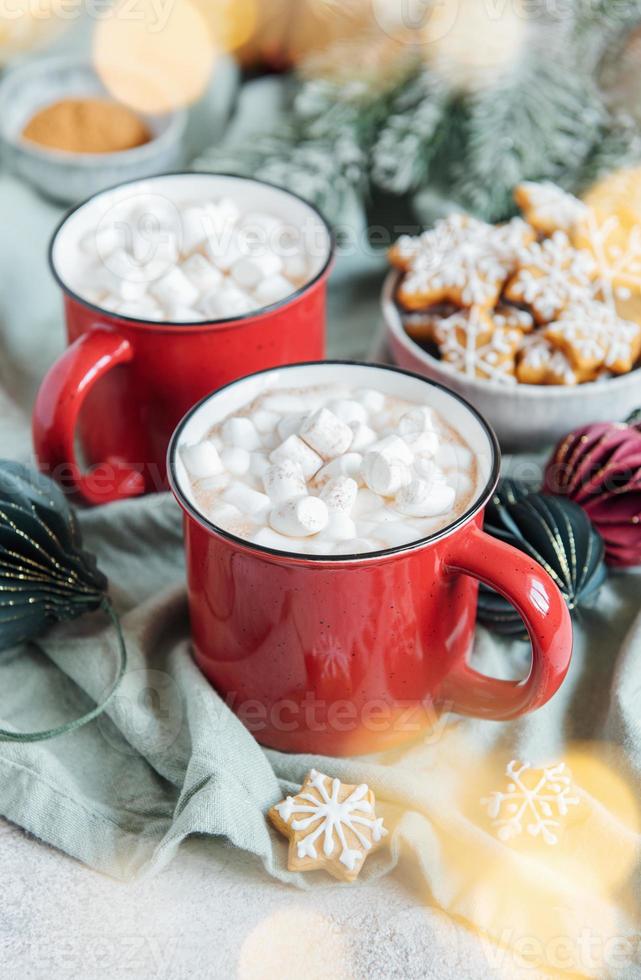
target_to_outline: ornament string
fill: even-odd
[[[121,683],[127,668],[127,650],[119,618],[107,596],[103,596],[99,606],[110,619],[116,632],[118,644],[118,665],[117,676],[107,696],[81,717],[56,727],[38,732],[15,732],[0,728],[0,742],[24,743],[34,743],[50,740],[73,732],[83,727],[103,714],[112,701]]]

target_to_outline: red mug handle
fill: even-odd
[[[446,678],[442,691],[443,698],[457,713],[494,720],[510,720],[541,707],[553,696],[561,684],[568,670],[572,651],[572,624],[567,606],[558,588],[541,566],[522,552],[490,536],[474,526],[465,534],[454,536],[445,560],[446,571],[468,574],[493,588],[513,604],[525,623],[532,644],[532,662],[529,676],[523,681],[500,680],[481,674],[465,663]]]
[[[64,470],[64,478],[89,504],[101,504],[141,494],[145,490],[144,476],[123,460],[116,457],[109,458],[87,473],[83,473],[77,461],[75,450],[75,433],[78,417],[84,400],[94,384],[115,366],[130,362],[133,357],[133,350],[129,342],[117,333],[107,329],[97,328],[80,336],[52,366],[42,382],[35,403],[32,426],[35,454],[41,470],[54,478]]]

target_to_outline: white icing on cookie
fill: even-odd
[[[535,226],[554,228],[568,232],[572,231],[576,225],[585,215],[587,208],[583,202],[551,182],[526,182],[520,184],[517,190],[524,193],[519,195],[523,201],[523,205],[528,217]]]
[[[301,792],[295,797],[288,797],[275,808],[284,822],[289,824],[294,831],[308,831],[297,840],[297,857],[318,859],[317,843],[322,836],[322,850],[325,857],[331,857],[340,847],[339,861],[350,871],[354,871],[363,860],[373,843],[377,843],[388,833],[381,818],[376,818],[371,804],[367,798],[369,791],[367,784],[358,785],[348,797],[340,801],[341,782],[312,769],[305,784],[316,792]],[[357,840],[359,847],[350,846],[345,835],[345,829],[349,830]]]
[[[442,358],[452,365],[456,370],[469,377],[483,377],[506,384],[516,384],[513,355],[522,338],[521,333],[517,330],[496,329],[488,328],[487,316],[477,306],[450,316],[439,325],[437,337]]]
[[[465,305],[487,305],[494,302],[501,284],[516,266],[519,252],[527,238],[527,226],[519,218],[502,226],[492,226],[466,215],[455,214],[436,223],[434,229],[421,235],[414,246],[404,241],[405,254],[410,260],[410,268],[402,286],[403,293],[410,295],[444,297],[454,297]]]
[[[641,326],[630,321],[623,320],[605,304],[597,301],[574,304],[563,312],[559,319],[547,326],[545,335],[554,341],[564,343],[578,363],[590,367],[604,366],[617,371],[628,371],[637,357],[641,341]]]
[[[591,292],[591,279],[595,270],[594,263],[588,252],[575,250],[564,232],[560,231],[540,243],[533,243],[520,250],[521,267],[509,284],[506,294],[510,299],[530,304],[539,320],[548,321],[555,319],[563,309],[573,301],[590,298]]]

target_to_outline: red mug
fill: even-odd
[[[500,456],[496,438],[486,421],[462,397],[420,376],[389,367],[340,362],[322,362],[261,372],[232,383],[203,400],[186,415],[172,438],[168,458],[169,483],[184,512],[188,586],[194,654],[203,673],[263,744],[284,751],[340,756],[384,750],[412,738],[434,722],[434,708],[494,720],[514,719],[545,704],[563,682],[572,654],[572,626],[567,606],[548,574],[532,558],[482,532],[483,513],[498,481]],[[318,557],[277,551],[242,540],[210,523],[196,507],[179,449],[199,441],[214,424],[245,406],[265,390],[339,384],[364,386],[436,408],[476,452],[480,475],[475,499],[470,509],[442,531],[406,546],[355,556]],[[522,616],[533,646],[529,676],[520,682],[495,679],[479,673],[467,663],[474,635],[479,579],[510,599]]]
[[[323,218],[311,205],[287,191],[258,180],[202,173],[174,174],[124,184],[98,194],[68,213],[53,235],[49,251],[52,271],[63,291],[69,347],[46,375],[37,397],[33,415],[33,434],[36,457],[41,468],[94,505],[166,488],[166,454],[170,436],[184,413],[206,394],[251,371],[324,356],[326,287],[334,250],[332,234]],[[261,210],[279,217],[303,239],[312,264],[307,282],[284,300],[246,315],[194,323],[151,322],[103,309],[77,294],[79,242],[115,221],[123,234],[131,234],[131,206],[136,204],[141,236],[149,219],[156,220],[159,213],[181,233],[179,203],[217,198],[225,195],[239,203],[244,213]],[[141,281],[151,268],[156,275],[168,270],[160,258],[155,264],[131,268],[132,281]],[[89,472],[83,472],[74,452],[77,427]],[[108,269],[113,257],[107,254],[103,260]]]

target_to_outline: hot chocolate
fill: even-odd
[[[200,442],[180,448],[194,504],[212,524],[251,543],[286,552],[320,556],[365,554],[403,546],[424,538],[448,526],[469,509],[477,494],[477,458],[460,434],[429,404],[418,404],[369,388],[352,388],[346,385],[324,385],[314,387],[268,391],[212,427]]]

